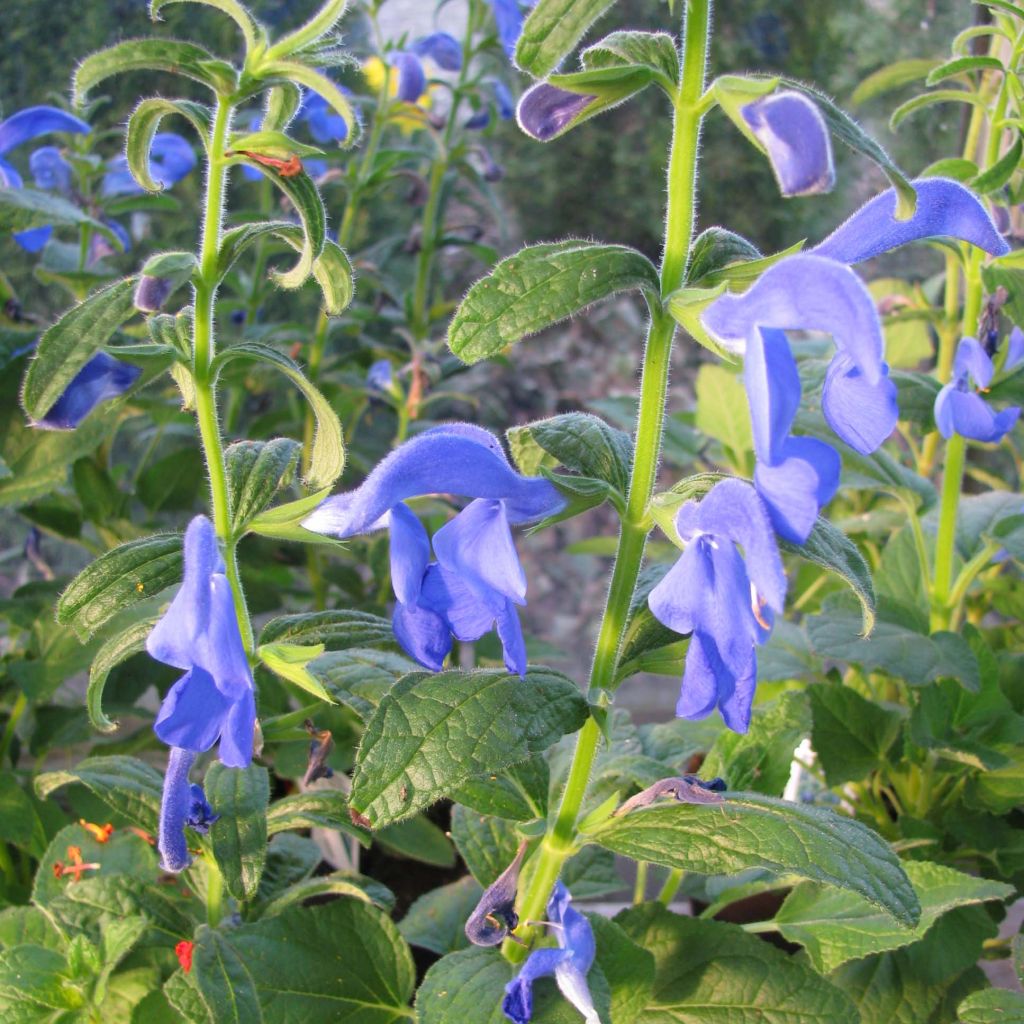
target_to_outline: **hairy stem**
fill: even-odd
[[[647,516],[659,464],[671,352],[675,331],[674,321],[653,302],[644,360],[633,464],[614,568],[590,677],[591,695],[614,688],[618,651],[640,569],[648,531]],[[661,272],[661,294],[663,298],[681,286],[689,257],[694,221],[699,134],[702,116],[699,105],[704,88],[710,19],[711,0],[687,0],[685,17],[682,80],[674,101],[673,133],[669,165],[665,244]],[[547,899],[563,865],[575,847],[575,826],[584,800],[600,737],[598,722],[592,716],[578,734],[577,744],[557,815],[537,853],[530,885],[522,896],[520,918],[525,921],[542,920]],[[527,949],[507,942],[503,953],[514,962],[522,960]]]

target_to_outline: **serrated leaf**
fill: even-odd
[[[275,916],[289,908],[306,900],[327,896],[347,896],[373,903],[382,910],[389,911],[394,907],[395,897],[383,884],[362,875],[339,871],[306,879],[290,886],[262,908],[258,916],[263,919]]]
[[[672,804],[656,805],[613,818],[590,833],[588,839],[625,856],[666,866],[708,874],[730,874],[757,867],[783,874],[792,874],[856,892],[897,920],[913,926],[920,914],[920,904],[895,854],[881,838],[859,822],[823,808],[796,804],[753,793],[729,794],[717,805]]]
[[[47,225],[68,225],[87,226],[106,237],[118,251],[122,251],[123,243],[106,224],[93,218],[73,203],[63,197],[28,187],[18,189],[0,187],[0,230],[20,231]]]
[[[890,64],[872,73],[862,80],[851,96],[850,102],[855,106],[860,105],[885,93],[901,87],[912,82],[924,79],[938,63],[935,59],[925,58],[911,58]]]
[[[26,374],[22,396],[23,409],[31,420],[42,420],[61,396],[72,379],[118,329],[136,314],[134,302],[135,278],[126,278],[98,291],[67,312],[42,334]]]
[[[973,993],[960,1003],[957,1012],[958,1024],[1024,1024],[1024,993],[1000,988],[992,988]]]
[[[646,66],[665,80],[666,84],[672,85],[678,81],[679,65],[679,56],[674,38],[666,32],[618,31],[610,34],[585,49],[580,56],[582,66],[587,69],[631,65]]]
[[[357,827],[350,821],[348,797],[341,791],[329,789],[317,789],[308,792],[292,794],[274,802],[267,812],[267,829],[269,837],[291,829],[326,828],[344,832],[354,838],[364,847],[369,847],[371,840],[366,830]]]
[[[782,935],[789,941],[802,944],[818,972],[827,974],[847,961],[907,945],[922,939],[939,917],[956,907],[1009,898],[1015,892],[1011,886],[991,880],[976,878],[942,865],[920,861],[906,861],[903,866],[919,898],[922,909],[920,921],[914,928],[900,928],[885,914],[853,894],[805,882],[792,890],[774,919]]]
[[[357,141],[361,132],[360,122],[351,104],[345,94],[331,79],[315,70],[307,64],[296,61],[274,61],[261,67],[261,73],[265,76],[288,82],[296,83],[314,92],[325,100],[333,111],[345,121],[347,131],[344,139],[340,140],[340,148],[349,148]]]
[[[269,777],[267,769],[256,765],[245,768],[230,768],[217,761],[211,765],[204,780],[207,799],[220,817],[211,827],[210,834],[213,852],[229,893],[238,900],[247,900],[256,896],[267,853],[267,807],[269,800]]]
[[[976,71],[995,70],[1004,71],[1003,63],[995,57],[985,56],[970,56],[957,58],[934,67],[928,74],[925,80],[925,85],[930,87],[950,78]]]
[[[861,606],[863,636],[870,634],[875,625],[875,597],[871,573],[867,563],[854,543],[840,530],[823,517],[819,517],[806,541],[801,546],[785,540],[780,541],[781,549],[822,567],[839,576],[855,594]]]
[[[171,1017],[175,1022],[180,1020],[190,1024],[213,1024],[209,1011],[201,996],[196,983],[190,974],[186,975],[182,970],[176,970],[164,984],[162,991],[163,996],[177,1017]],[[141,1020],[137,1024],[144,1024]]]
[[[456,801],[483,814],[492,815],[519,821],[528,821],[545,817],[547,810],[550,778],[548,763],[542,755],[536,755],[530,759],[511,767],[502,773],[468,782],[453,796]]]
[[[394,636],[390,621],[380,616],[366,612],[342,609],[321,612],[302,613],[277,617],[264,626],[260,636],[260,644],[285,642],[306,645],[323,644],[328,651],[334,651],[394,642]]]
[[[464,948],[469,944],[464,931],[465,922],[475,908],[483,892],[479,883],[469,875],[458,880],[430,891],[415,901],[399,924],[399,931],[407,942],[443,956],[455,950]]]
[[[584,413],[568,413],[512,428],[508,432],[509,442],[521,471],[530,472],[520,461],[524,456],[526,448],[531,442],[549,455],[559,464],[585,477],[600,479],[623,495],[627,492],[633,452],[632,440],[625,432],[612,427],[595,415]],[[539,466],[542,460],[530,459]]]
[[[752,450],[753,445],[749,411],[744,387],[738,375],[720,364],[705,363],[699,369],[696,382],[697,405],[696,412],[696,424],[699,430],[719,441],[738,457]]]
[[[323,249],[312,265],[312,275],[320,286],[325,312],[331,316],[337,316],[349,306],[354,296],[355,282],[354,270],[344,250],[336,243],[329,238],[324,241]],[[302,232],[292,224],[273,233],[300,252],[303,241]]]
[[[521,839],[512,822],[489,815],[480,813],[461,805],[456,805],[453,809],[451,820],[451,838],[468,869],[481,886],[489,886],[513,860]]]
[[[737,261],[748,261],[760,259],[762,254],[755,245],[741,235],[720,227],[714,227],[704,230],[694,241],[687,270],[686,284],[691,285],[701,284],[704,278]]]
[[[277,492],[287,481],[299,458],[301,446],[298,442],[285,438],[275,438],[269,441],[243,441],[230,445],[225,452],[225,464],[232,511],[232,528],[237,533],[241,533],[252,519],[269,505]]]
[[[30,945],[14,947],[5,951],[0,961],[0,1007],[11,1024],[20,1024],[51,1019],[55,1010],[72,1010],[86,1005],[85,992],[72,982],[64,956],[52,950]]]
[[[277,675],[293,683],[308,693],[330,704],[336,703],[329,693],[307,667],[310,662],[325,652],[324,644],[311,646],[281,643],[261,645],[256,652],[261,662]]]
[[[157,830],[164,777],[157,770],[135,758],[123,754],[88,758],[74,768],[43,773],[35,779],[35,790],[40,799],[45,799],[58,788],[75,783],[83,784],[113,810],[146,831],[155,834]]]
[[[979,194],[985,195],[1002,189],[1018,169],[1024,149],[1024,142],[1018,133],[1009,150],[992,165],[974,179],[970,184],[972,189]]]
[[[204,146],[212,125],[212,112],[209,107],[189,100],[169,100],[157,97],[142,99],[128,119],[125,138],[125,154],[130,171],[138,184],[148,192],[157,193],[163,191],[163,185],[151,176],[150,154],[153,140],[164,117],[174,115],[182,117],[190,123]]]
[[[74,629],[80,640],[85,643],[97,630],[122,610],[152,597],[181,580],[183,560],[181,534],[157,534],[134,541],[130,541],[103,554],[78,574],[60,596],[56,610],[57,621]]]
[[[86,707],[91,725],[100,732],[111,733],[118,729],[118,723],[108,718],[103,711],[102,704],[104,688],[110,672],[113,668],[145,649],[145,642],[156,621],[148,619],[133,624],[106,641],[94,656],[90,669],[86,698]]]
[[[519,68],[537,78],[546,78],[575,46],[593,22],[612,6],[615,0],[539,0],[524,22],[516,46],[514,58]]]
[[[88,55],[78,66],[73,77],[73,90],[76,104],[85,104],[88,93],[101,82],[114,75],[137,70],[154,70],[183,75],[206,86],[215,92],[225,94],[234,91],[237,85],[237,74],[230,64],[216,58],[206,50],[192,43],[160,38],[146,38],[125,41]]]
[[[855,1003],[803,963],[733,925],[676,915],[657,904],[646,904],[621,913],[613,920],[634,943],[654,954],[655,972],[651,998],[639,1019],[675,1024],[748,1021],[764,1024],[860,1024]]]
[[[659,287],[657,271],[646,257],[629,247],[570,241],[528,247],[499,263],[489,275],[473,285],[458,308],[449,329],[448,344],[455,356],[470,364],[495,355],[509,345],[577,313],[594,302],[623,290],[638,289],[657,294]]]
[[[202,925],[197,933],[192,962],[195,982],[211,1014],[214,1024],[261,1024],[263,1018],[254,977],[247,964],[224,934]]]
[[[358,755],[351,800],[353,806],[378,826],[407,817],[454,791],[473,778],[495,773],[551,746],[562,735],[578,730],[587,718],[587,706],[575,683],[558,673],[540,668],[527,671],[525,678],[500,672],[442,672],[425,678],[420,674],[409,675],[393,686],[367,724]]]
[[[251,51],[257,48],[258,35],[263,35],[244,6],[234,0],[149,0],[149,13],[152,20],[157,21],[161,20],[160,13],[163,8],[173,3],[192,2],[213,8],[228,16],[236,23],[244,38],[246,50]]]
[[[302,372],[294,361],[269,345],[257,342],[241,342],[221,352],[216,358],[211,372],[215,378],[228,362],[238,359],[255,360],[275,367],[291,380],[304,396],[314,413],[316,425],[308,470],[305,481],[312,490],[319,490],[328,487],[341,475],[345,464],[345,448],[340,420],[330,403],[322,393]]]
[[[252,132],[232,134],[230,141],[230,149],[283,159],[293,155],[301,157],[324,155],[324,151],[318,147],[302,143],[292,138],[281,131],[270,129],[262,129]]]
[[[301,522],[329,495],[331,488],[325,487],[304,497],[261,512],[249,523],[248,532],[270,537],[308,544],[340,547],[342,543],[324,534],[314,533],[302,527]]]
[[[447,834],[422,814],[388,826],[373,833],[373,842],[389,853],[435,867],[450,869],[455,865],[456,859],[455,851]]]
[[[364,721],[369,719],[385,694],[401,676],[420,670],[421,666],[404,656],[391,651],[383,651],[357,647],[349,647],[344,650],[334,651],[321,656],[309,665],[309,669],[333,696],[356,712]]]

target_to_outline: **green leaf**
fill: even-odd
[[[781,796],[791,772],[794,749],[811,730],[811,718],[804,691],[790,691],[768,704],[755,707],[749,731],[743,735],[722,729],[700,769],[705,777],[723,776],[731,789],[756,791],[773,796]]]
[[[808,687],[813,719],[813,745],[819,756],[829,784],[833,786],[862,779],[885,763],[886,756],[898,738],[902,727],[903,716],[899,713],[868,700],[846,685],[823,682]]]
[[[930,71],[925,79],[925,85],[930,87],[950,78],[968,74],[975,71],[993,70],[1004,71],[1003,63],[995,57],[983,56],[970,56],[957,58],[936,66]]]
[[[935,59],[925,58],[911,58],[887,65],[870,74],[857,86],[851,97],[851,104],[857,106],[902,86],[925,78],[938,63]]]
[[[261,909],[258,917],[267,918],[275,916],[287,909],[306,900],[326,896],[347,896],[373,903],[385,911],[389,911],[394,907],[395,897],[384,885],[362,875],[339,871],[313,877],[297,882],[278,895]]]
[[[261,662],[277,675],[291,682],[317,698],[331,704],[336,703],[329,693],[307,667],[310,662],[325,652],[324,644],[309,646],[283,643],[262,645],[257,649],[256,653]]]
[[[985,195],[1002,189],[1019,167],[1024,149],[1024,142],[1018,134],[1009,150],[994,163],[970,183],[972,189],[981,195]]]
[[[204,782],[207,799],[220,817],[213,825],[210,831],[213,852],[230,894],[240,900],[252,899],[257,891],[267,855],[267,807],[269,800],[269,775],[266,768],[255,765],[243,769],[227,767],[217,760],[209,767]]]
[[[298,261],[288,272],[271,271],[271,276],[278,286],[285,289],[297,289],[307,280],[313,270],[314,263],[324,250],[326,235],[326,215],[321,196],[311,177],[305,171],[285,177],[273,168],[237,153],[229,159],[228,164],[242,164],[256,171],[268,179],[288,198],[298,215],[302,225],[303,240]]]
[[[971,994],[958,1006],[957,1017],[959,1024],[1024,1024],[1024,993],[1000,988],[992,988]]]
[[[480,900],[483,890],[479,883],[469,875],[457,881],[437,888],[418,898],[412,905],[398,926],[401,934],[409,944],[427,949],[441,956],[458,949],[465,948],[468,944],[464,929],[466,921]]]
[[[490,885],[505,869],[515,856],[520,842],[520,836],[510,821],[479,813],[457,804],[453,809],[451,820],[451,837],[460,855],[473,876],[482,886]]]
[[[548,763],[542,755],[536,755],[528,760],[513,766],[502,773],[468,782],[453,796],[457,802],[487,815],[494,815],[518,821],[528,821],[545,817],[548,804],[549,776]]]
[[[696,415],[696,425],[699,430],[721,442],[738,458],[752,450],[753,445],[749,410],[744,387],[739,376],[722,365],[706,363],[699,368],[696,383],[697,404]]]
[[[36,906],[14,905],[0,910],[0,950],[22,945],[29,945],[62,951],[66,944],[65,940],[47,915]]]
[[[91,54],[80,63],[74,73],[72,85],[76,105],[84,104],[90,91],[101,82],[114,75],[137,70],[153,70],[186,76],[221,94],[233,92],[237,86],[237,74],[230,64],[216,58],[206,50],[192,43],[160,38],[146,38],[125,41]]]
[[[231,134],[229,149],[248,152],[279,159],[285,159],[293,155],[303,157],[324,155],[324,151],[320,148],[302,143],[279,130],[261,129],[253,132]]]
[[[456,861],[455,851],[450,840],[440,828],[423,816],[419,815],[374,832],[373,841],[389,853],[439,868],[452,868]]]
[[[59,597],[56,610],[57,621],[72,628],[84,644],[97,630],[122,610],[156,595],[182,579],[182,537],[178,534],[157,534],[134,541],[130,541],[103,554],[78,574]]]
[[[679,56],[674,38],[666,32],[618,31],[610,34],[585,49],[580,56],[582,66],[588,70],[607,67],[614,67],[630,65],[647,67],[670,87],[677,84],[679,72]]]
[[[566,468],[587,477],[602,480],[624,496],[628,488],[633,451],[631,438],[625,432],[610,426],[598,417],[587,413],[568,413],[510,429],[507,434],[514,457],[521,471],[532,475],[544,460],[528,450],[537,447]]]
[[[329,789],[317,789],[308,792],[292,794],[274,802],[267,812],[267,829],[269,837],[291,829],[322,828],[341,831],[354,838],[364,847],[370,847],[370,837],[366,831],[355,826],[350,819],[348,797],[341,791]]]
[[[253,20],[246,8],[235,0],[149,0],[149,15],[153,21],[161,21],[160,13],[164,7],[174,3],[195,2],[215,9],[226,15],[234,21],[243,35],[247,52],[255,50],[259,41],[265,44],[265,35]]]
[[[401,676],[420,670],[421,666],[404,656],[391,651],[382,651],[358,647],[324,654],[309,665],[309,670],[337,700],[347,705],[365,721],[369,719],[385,694]],[[393,636],[388,635],[388,641],[393,641]]]
[[[90,669],[86,698],[86,707],[91,725],[100,732],[109,733],[116,731],[118,723],[108,718],[103,711],[102,702],[105,684],[112,669],[134,655],[145,650],[146,639],[155,624],[154,620],[147,619],[133,624],[106,641],[94,656]]]
[[[202,925],[196,934],[196,942],[193,952],[193,967],[195,982],[215,1024],[261,1024],[263,1017],[257,993],[255,980],[249,966],[224,934]]]
[[[676,915],[657,904],[645,904],[619,914],[613,921],[639,946],[654,955],[655,973],[651,998],[638,1020],[680,1024],[747,1021],[762,1024],[860,1024],[857,1009],[851,1000],[803,963],[733,925]]]
[[[45,850],[47,842],[42,823],[32,802],[15,775],[11,772],[3,771],[0,775],[0,841],[7,842],[26,850],[37,857]]]
[[[354,270],[347,256],[342,248],[330,239],[325,239],[323,249],[312,265],[312,275],[320,286],[325,310],[327,314],[333,316],[338,315],[349,306],[354,296],[355,280]],[[302,251],[303,237],[301,230],[290,224],[284,228],[278,229],[274,233],[298,251]]]
[[[96,292],[67,312],[42,334],[26,375],[22,396],[22,405],[30,419],[41,420],[61,396],[72,379],[121,326],[135,315],[134,296],[135,278],[126,278]]]
[[[248,532],[300,543],[339,547],[341,542],[326,535],[312,532],[301,526],[301,522],[329,495],[331,488],[326,487],[304,497],[264,511],[257,515],[248,525]]]
[[[519,68],[537,78],[546,78],[575,46],[593,22],[612,6],[615,0],[539,0],[524,22],[515,50],[514,60]]]
[[[155,834],[157,830],[164,777],[154,768],[135,758],[123,754],[88,758],[74,768],[47,772],[36,777],[35,784],[36,794],[44,800],[57,789],[73,783],[81,783],[112,810],[146,831]]]
[[[175,1022],[182,1021],[186,1024],[213,1024],[209,1011],[199,992],[196,982],[191,975],[186,975],[179,969],[173,973],[163,986],[162,993],[172,1010],[171,1020]],[[139,1021],[138,1024],[148,1024],[148,1021]]]
[[[920,914],[919,902],[895,854],[884,841],[863,824],[824,808],[795,804],[752,793],[736,794],[729,792],[721,805],[670,804],[652,806],[613,818],[590,833],[588,839],[616,852],[639,860],[706,874],[732,874],[751,868],[761,868],[782,874],[792,874],[856,892],[898,920],[912,926]]]
[[[323,644],[329,652],[355,647],[362,647],[385,643],[394,644],[394,636],[390,621],[378,615],[354,610],[333,610],[321,612],[302,613],[274,618],[264,626],[260,636],[260,644],[284,642],[309,645]]]
[[[345,138],[340,141],[341,148],[350,148],[358,139],[361,132],[361,124],[351,104],[345,94],[331,79],[305,64],[291,61],[274,61],[260,68],[264,76],[278,78],[285,82],[297,83],[312,91],[327,101],[332,110],[344,120],[347,130]]]
[[[687,270],[686,283],[691,286],[704,283],[704,279],[734,262],[759,260],[762,254],[755,245],[742,236],[720,227],[714,227],[704,230],[694,241]]]
[[[105,223],[94,219],[73,203],[59,196],[28,187],[18,189],[0,188],[0,230],[20,231],[47,225],[63,225],[86,226],[106,237],[119,252],[124,244]]]
[[[848,961],[908,945],[922,939],[939,917],[956,907],[1009,898],[1015,893],[1012,887],[999,882],[974,877],[942,865],[921,861],[905,861],[903,866],[917,893],[922,909],[920,921],[913,929],[898,926],[887,916],[858,896],[812,883],[803,883],[792,890],[774,920],[784,938],[804,946],[815,968],[825,975]]]
[[[895,131],[899,124],[913,113],[940,103],[963,103],[975,106],[982,106],[987,103],[987,97],[975,93],[957,89],[943,89],[919,95],[903,103],[893,111],[890,117],[890,129]]]
[[[54,1010],[72,1010],[86,1005],[85,993],[71,981],[64,956],[52,950],[26,944],[6,950],[0,962],[0,1008],[12,1024],[24,1024],[52,1019]]]
[[[344,442],[340,420],[326,397],[308,380],[294,361],[268,344],[247,341],[239,343],[221,352],[215,359],[211,372],[215,378],[229,361],[240,359],[256,360],[274,366],[292,381],[303,395],[314,412],[316,428],[311,451],[310,466],[304,482],[313,490],[320,490],[331,486],[343,471],[345,462]]]
[[[657,295],[659,287],[656,269],[644,255],[627,247],[572,240],[528,247],[500,262],[489,275],[473,285],[460,305],[449,328],[448,344],[454,354],[469,365],[500,353],[505,347],[575,314],[594,302],[623,290],[638,289]]]
[[[418,672],[401,679],[384,698],[366,727],[358,755],[351,797],[352,805],[378,827],[411,815],[475,778],[494,773],[547,749],[563,735],[580,729],[587,717],[587,705],[573,681],[548,669],[529,669],[524,678],[500,672],[443,672],[428,676]]]
[[[446,955],[428,970],[416,995],[416,1024],[465,1024],[471,1020],[474,1024],[506,1024],[507,1020],[501,1009],[505,986],[512,978],[515,969],[496,950],[477,947],[472,947]]]
[[[875,597],[870,570],[867,563],[857,547],[843,532],[820,515],[807,539],[801,546],[784,540],[780,542],[781,549],[822,567],[839,576],[855,594],[861,606],[862,623],[861,628],[863,635],[867,636],[873,630],[875,622]]]
[[[243,441],[230,445],[225,452],[225,464],[232,511],[232,529],[237,534],[241,534],[250,522],[270,504],[278,490],[286,485],[298,461],[301,450],[300,443],[287,438],[275,438],[268,441]]]
[[[150,154],[153,140],[164,117],[174,115],[180,116],[190,123],[204,146],[212,125],[212,112],[209,107],[189,100],[169,100],[157,97],[142,99],[129,117],[125,139],[125,153],[130,170],[137,183],[148,192],[155,193],[161,192],[164,186],[151,176]]]

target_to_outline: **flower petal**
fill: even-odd
[[[1009,246],[999,233],[980,200],[972,192],[956,181],[940,178],[925,178],[911,182],[917,193],[916,213],[908,220],[896,220],[897,199],[894,188],[887,190],[864,205],[811,252],[848,264],[858,263],[913,241],[936,237],[950,237],[971,243],[993,255],[1000,256],[1009,251]]]
[[[212,677],[200,667],[191,669],[173,685],[164,699],[154,724],[154,731],[161,741],[170,746],[183,748],[198,753],[210,749],[220,736],[234,702],[217,688]]]
[[[120,361],[104,352],[99,352],[89,360],[75,376],[60,397],[43,418],[32,423],[37,428],[53,430],[73,430],[101,403],[120,396],[135,384],[142,372],[139,368]]]
[[[888,366],[882,363],[882,375],[876,384],[870,384],[848,356],[838,352],[828,367],[822,393],[822,412],[831,429],[845,442],[861,454],[869,454],[877,449],[895,429],[898,418],[897,388],[888,376]]]
[[[460,43],[450,34],[446,32],[436,32],[414,41],[411,48],[414,53],[421,57],[427,57],[434,61],[441,69],[448,71],[459,71],[462,66],[462,48]]]
[[[966,381],[968,375],[979,389],[985,389],[989,387],[993,374],[993,367],[992,360],[978,340],[972,337],[966,336],[961,339],[956,350],[953,373],[955,378]]]
[[[830,135],[818,107],[803,94],[788,89],[761,98],[741,108],[741,114],[755,136],[764,145],[782,196],[796,196],[830,192],[835,182]]]
[[[517,111],[517,119],[520,127],[529,136],[539,141],[549,141],[562,131],[597,98],[593,95],[570,92],[543,82],[532,87],[521,97]]]
[[[399,503],[390,512],[390,557],[392,586],[399,602],[410,605],[417,603],[430,558],[430,544],[427,532],[418,518],[404,503]]]
[[[497,27],[499,40],[509,58],[513,56],[523,23],[523,15],[518,0],[489,0]]]
[[[525,604],[527,582],[516,550],[502,501],[477,499],[434,534],[433,543],[438,562],[442,568],[461,577],[472,590],[496,592],[520,604]]]
[[[0,155],[6,154],[10,150],[35,137],[54,132],[67,132],[88,134],[92,128],[84,121],[58,108],[50,106],[35,106],[18,111],[0,123]]]
[[[533,1011],[532,988],[535,981],[542,977],[554,975],[558,966],[569,959],[570,954],[564,949],[543,948],[532,951],[518,973],[505,987],[505,994],[502,1004],[502,1012],[515,1024],[529,1024]]]
[[[218,757],[227,767],[244,768],[250,764],[253,755],[256,712],[253,690],[251,686],[234,699],[225,719],[218,749]]]
[[[183,832],[193,804],[192,789],[187,776],[197,754],[189,750],[172,747],[169,756],[164,780],[158,829],[157,844],[160,855],[160,866],[165,871],[177,873],[187,868],[192,861]]]
[[[15,167],[0,157],[0,187],[7,188],[19,188],[23,187],[23,180],[20,174]]]
[[[398,73],[398,80],[396,98],[401,101],[409,103],[415,103],[423,93],[426,87],[426,77],[422,64],[417,56],[413,53],[401,51],[391,55],[390,61]]]
[[[1003,372],[1009,372],[1016,368],[1020,363],[1024,362],[1024,332],[1015,324],[1010,333],[1006,346],[1006,355],[1003,367]]]
[[[393,630],[402,649],[412,658],[432,671],[441,671],[445,659],[451,651],[452,643],[451,630],[445,617],[433,609],[420,605],[405,605],[398,603],[395,607],[392,620]]]
[[[773,527],[780,536],[797,544],[804,544],[813,529],[820,509],[833,497],[838,487],[841,463],[838,453],[826,443],[814,438],[789,438],[776,461],[770,464],[758,462],[753,479],[758,493],[767,507]]]
[[[712,336],[729,351],[742,353],[755,328],[820,331],[831,335],[837,347],[849,355],[871,384],[876,384],[881,375],[884,341],[873,299],[856,274],[842,264],[818,255],[796,254],[774,264],[744,293],[737,295],[726,293],[709,305],[702,315],[702,323]]]
[[[493,628],[497,616],[504,609],[507,599],[498,594],[470,589],[458,574],[449,572],[435,562],[425,575],[419,605],[444,617],[451,631],[460,641],[471,642],[478,639]]]
[[[506,936],[518,926],[518,917],[514,909],[521,867],[528,845],[524,840],[520,845],[515,858],[490,886],[483,893],[477,905],[465,924],[464,931],[470,942],[479,946],[491,946],[499,944]]]
[[[800,404],[801,387],[798,369],[784,331],[770,328],[759,328],[751,333],[745,356],[743,377],[749,403],[755,452],[760,460],[773,464],[779,459],[782,447],[788,436]]]
[[[513,601],[506,601],[496,615],[495,622],[498,635],[502,644],[505,667],[510,672],[524,678],[527,666],[527,652],[517,609]]]
[[[72,168],[64,158],[59,148],[52,146],[43,146],[30,153],[29,165],[35,183],[38,188],[64,193],[70,190],[72,178]]]
[[[1001,412],[997,415],[986,401],[974,392],[958,390],[955,386],[946,386],[937,397],[935,409],[936,423],[944,437],[949,438],[955,433],[967,438],[986,443],[997,443],[1014,427],[1019,414],[1019,409],[1012,407]]]
[[[24,250],[31,253],[40,252],[51,238],[53,228],[47,225],[13,233],[12,236],[17,244]]]
[[[309,530],[343,538],[365,532],[398,502],[419,495],[438,493],[452,493],[474,498],[503,499],[509,523],[515,523],[543,517],[561,509],[565,503],[555,487],[546,479],[525,477],[515,472],[504,457],[496,438],[479,428],[464,429],[470,425],[453,425],[462,429],[441,428],[426,432],[401,445],[376,466],[360,487],[353,491],[326,499],[302,524]],[[480,433],[488,440],[481,444]]]

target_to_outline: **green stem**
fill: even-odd
[[[644,861],[638,861],[636,865],[636,874],[634,883],[633,898],[634,905],[644,902],[646,898],[646,894],[648,875],[648,862]]]
[[[591,694],[613,689],[618,650],[641,565],[648,529],[648,509],[655,482],[661,445],[669,367],[676,324],[658,306],[652,310],[643,367],[633,465],[616,558],[590,676]],[[683,75],[674,103],[672,146],[669,161],[665,244],[661,272],[661,297],[669,295],[682,284],[692,242],[699,137],[701,122],[700,101],[704,88],[711,0],[687,0],[684,24]],[[566,859],[575,850],[575,825],[585,797],[601,731],[592,717],[581,729],[559,808],[554,823],[534,857],[532,879],[521,897],[521,921],[542,921],[548,897]],[[517,963],[525,957],[528,948],[506,941],[503,951],[507,958]],[[528,946],[531,937],[529,925],[522,931]]]
[[[939,527],[936,542],[935,567],[932,595],[933,610],[932,617],[932,629],[943,628],[948,620],[955,550],[955,540],[957,513],[964,471],[966,452],[966,440],[961,436],[956,434],[947,442],[941,494]]]
[[[0,765],[2,765],[7,756],[18,725],[28,707],[28,699],[24,692],[19,692],[5,727],[0,743]]]
[[[662,887],[657,897],[657,901],[666,907],[670,905],[677,895],[682,883],[683,877],[683,870],[678,868],[671,870]]]
[[[214,857],[211,852],[204,860],[206,871],[206,900],[207,924],[212,928],[216,928],[222,919],[223,909],[223,877]]]
[[[195,288],[193,351],[193,374],[195,386],[197,420],[210,483],[212,512],[215,530],[223,545],[227,576],[231,584],[238,622],[246,650],[253,650],[253,634],[239,575],[236,552],[236,539],[233,534],[223,446],[218,419],[215,388],[210,369],[215,355],[214,308],[217,285],[217,263],[221,238],[226,171],[224,154],[232,115],[232,104],[219,96],[208,146],[209,160],[199,264],[199,280]]]

